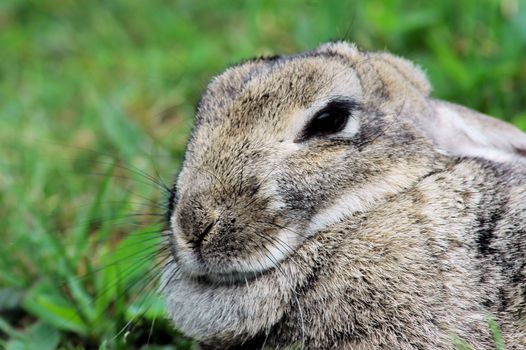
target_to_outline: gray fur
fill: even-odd
[[[463,339],[475,349],[493,349],[494,345],[487,319],[490,314],[499,324],[508,349],[526,349],[526,169],[524,162],[526,135],[511,126],[462,107],[429,98],[430,86],[422,70],[407,61],[386,53],[364,53],[349,44],[338,41],[299,55],[247,61],[214,78],[201,99],[183,167],[176,184],[177,200],[170,214],[174,263],[163,274],[162,289],[167,301],[167,313],[178,329],[200,341],[202,347],[211,349],[301,346],[306,349],[454,349],[454,339]],[[335,96],[355,101],[357,108],[351,112],[359,131],[298,142],[297,136],[315,112]]]

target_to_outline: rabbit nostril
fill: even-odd
[[[211,221],[208,225],[203,231],[200,236],[201,237],[203,237],[207,235],[213,227],[216,222],[217,221]]]
[[[260,185],[257,185],[253,187],[251,191],[250,195],[253,196],[257,194],[260,188]]]
[[[191,243],[193,249],[199,252],[202,242],[204,239],[212,229],[216,222],[217,221],[211,221],[203,231],[194,239],[189,242]]]

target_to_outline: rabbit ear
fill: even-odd
[[[515,127],[502,121],[495,119],[461,106],[441,101],[433,100],[431,104],[435,112],[435,116],[424,121],[422,125],[426,134],[430,136],[439,149],[449,154],[457,156],[467,156],[484,158],[501,162],[526,161],[526,134]]]
[[[400,81],[407,82],[414,88],[425,96],[429,95],[431,90],[431,86],[424,71],[419,66],[408,60],[389,53],[373,53],[369,55],[376,64],[375,66],[377,71],[382,77],[384,83],[393,87],[391,90],[395,91],[398,90],[403,93],[406,89],[399,90],[404,87],[400,85]]]
[[[314,52],[330,55],[339,55],[347,58],[351,61],[358,65],[365,63],[371,65],[365,69],[373,69],[379,77],[375,77],[376,79],[380,78],[382,82],[392,95],[405,95],[409,89],[414,88],[425,96],[429,95],[431,88],[430,84],[425,74],[420,67],[410,61],[386,52],[372,53],[364,53],[359,51],[355,44],[350,43],[343,41],[337,41],[324,44],[317,48]],[[409,84],[399,84],[402,82],[409,82]]]
[[[321,45],[314,51],[316,52],[331,55],[339,55],[350,58],[350,59],[355,60],[361,58],[361,54],[355,44],[342,41],[333,41]]]

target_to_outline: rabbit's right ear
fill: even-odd
[[[500,162],[526,162],[526,134],[509,124],[458,105],[441,101],[431,100],[431,106],[435,114],[420,121],[423,130],[440,150],[448,154],[458,156],[478,157]]]

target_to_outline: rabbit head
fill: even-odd
[[[513,138],[478,136],[470,132],[472,126],[479,130],[488,124],[479,115],[464,121],[460,112],[446,106],[438,106],[429,98],[430,86],[421,70],[408,61],[385,53],[363,53],[350,44],[339,42],[324,45],[313,51],[290,56],[253,59],[230,68],[212,80],[199,102],[194,126],[187,148],[183,166],[175,185],[176,194],[169,217],[174,261],[163,275],[162,288],[168,302],[168,313],[180,330],[206,343],[237,344],[267,331],[302,297],[298,290],[313,273],[328,273],[315,257],[316,242],[310,238],[356,213],[367,212],[384,198],[398,193],[441,166],[448,157],[471,152],[478,153],[484,147],[495,150],[494,158],[514,157]]]

